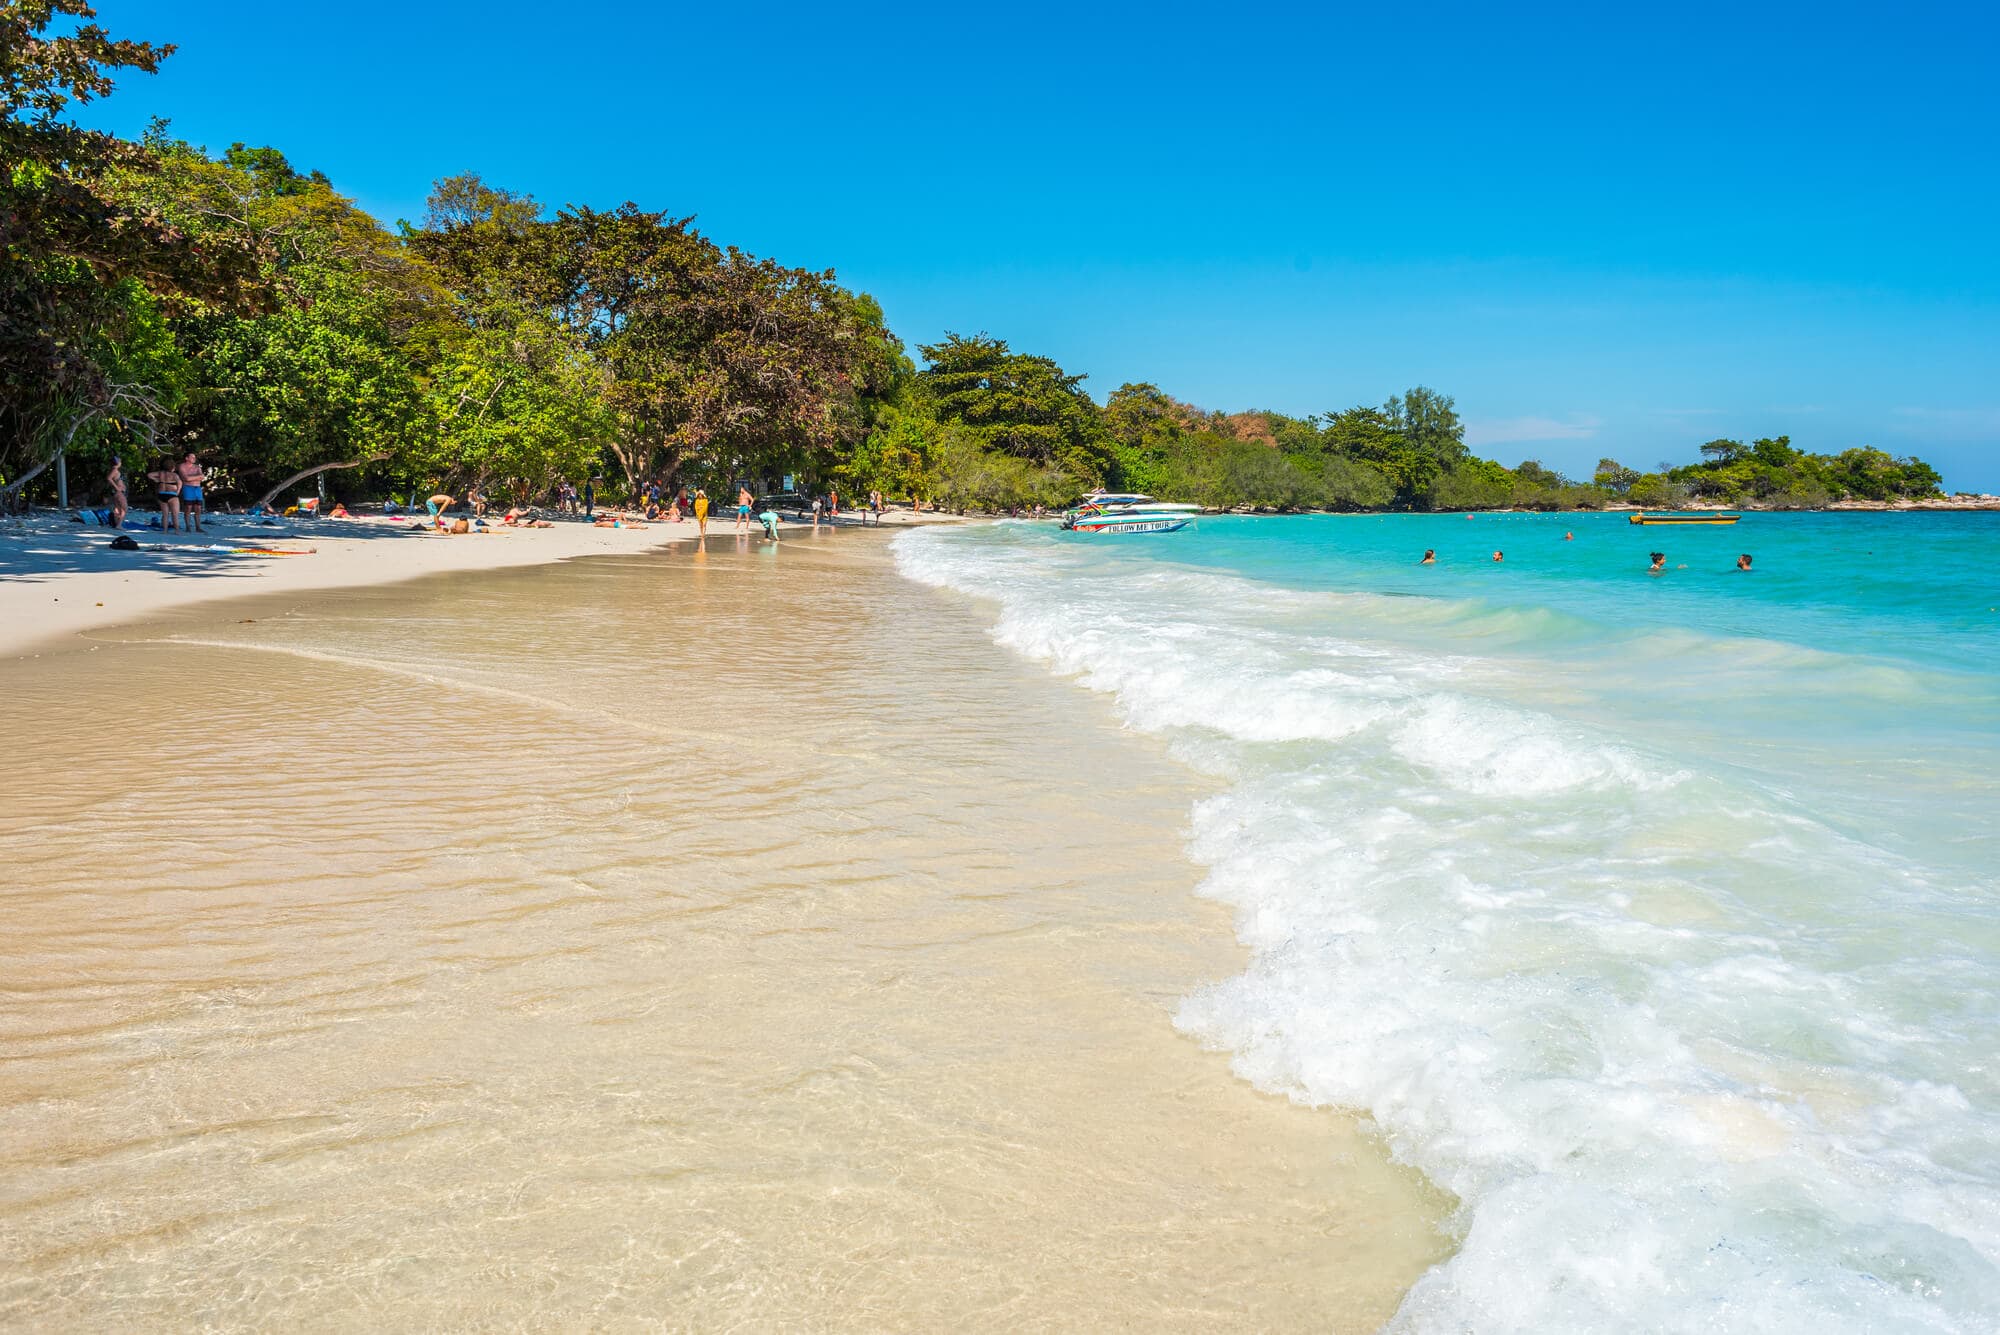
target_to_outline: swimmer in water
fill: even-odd
[[[1743,572],[1749,572],[1752,568],[1752,559],[1751,555],[1746,553],[1739,556],[1736,563],[1736,570]]]
[[[1573,541],[1574,539],[1573,531],[1566,531],[1563,540],[1566,541]]]
[[[1650,554],[1651,564],[1647,573],[1656,575],[1664,573],[1666,557],[1662,552],[1654,552]]]
[[[1491,560],[1495,563],[1501,563],[1504,559],[1503,551],[1494,550]]]
[[[1436,561],[1434,549],[1426,549],[1419,564],[1431,565],[1436,563]]]

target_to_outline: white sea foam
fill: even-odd
[[[1262,1088],[1371,1116],[1395,1153],[1459,1197],[1457,1253],[1413,1288],[1392,1325],[1409,1331],[2000,1330],[2000,1036],[1993,884],[1920,862],[1863,826],[1835,829],[1821,814],[1842,804],[1811,768],[1766,771],[1658,736],[1572,662],[1539,668],[1503,614],[1475,609],[1446,657],[1432,632],[1453,614],[1415,600],[1300,592],[1051,544],[1031,533],[913,533],[897,539],[898,562],[910,577],[995,601],[997,641],[1116,699],[1123,716],[1232,782],[1192,811],[1190,853],[1209,869],[1202,892],[1231,905],[1253,960],[1245,972],[1184,1000],[1176,1021]],[[1798,652],[1728,659],[1732,691],[1748,673],[1798,671]],[[1516,651],[1508,662],[1465,651],[1498,635]]]

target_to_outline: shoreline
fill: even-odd
[[[696,522],[639,521],[637,527],[601,528],[580,519],[558,520],[548,529],[494,527],[480,533],[446,536],[377,517],[279,521],[275,527],[235,515],[209,515],[204,533],[179,535],[163,544],[159,530],[129,530],[143,550],[122,552],[108,547],[117,530],[71,522],[64,511],[44,511],[0,528],[0,659],[47,651],[66,637],[146,618],[189,605],[273,593],[305,593],[402,582],[436,574],[517,568],[594,556],[638,554],[698,540]],[[267,545],[297,554],[265,557],[209,550],[209,543]],[[881,526],[894,528],[965,520],[888,511]],[[710,516],[709,540],[735,538],[734,516]],[[786,523],[784,530],[810,532],[810,526]]]

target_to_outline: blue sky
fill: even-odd
[[[1990,70],[2000,22],[1991,6],[1593,6],[1514,13],[1502,6],[1235,7],[570,5],[430,4],[96,0],[112,31],[181,45],[157,78],[135,77],[86,119],[132,133],[160,114],[194,142],[273,144],[386,219],[417,216],[433,178],[470,169],[552,205],[625,201],[696,215],[709,235],[872,291],[912,348],[949,330],[986,331],[1087,373],[1099,398],[1126,380],[1149,380],[1204,407],[1312,412],[1374,402],[1417,382],[1454,394],[1478,449],[1511,464],[1527,456],[1584,475],[1602,454],[1639,466],[1690,459],[1703,439],[1783,433],[1818,451],[1865,443],[1932,459],[1954,488],[2000,491],[2000,83]]]

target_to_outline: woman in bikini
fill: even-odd
[[[121,527],[128,510],[127,480],[123,472],[121,459],[114,458],[107,477],[111,498],[111,527]]]
[[[180,500],[183,487],[181,475],[175,466],[169,462],[147,476],[156,486],[156,498],[160,504],[162,531],[167,532],[178,530],[180,523]]]

